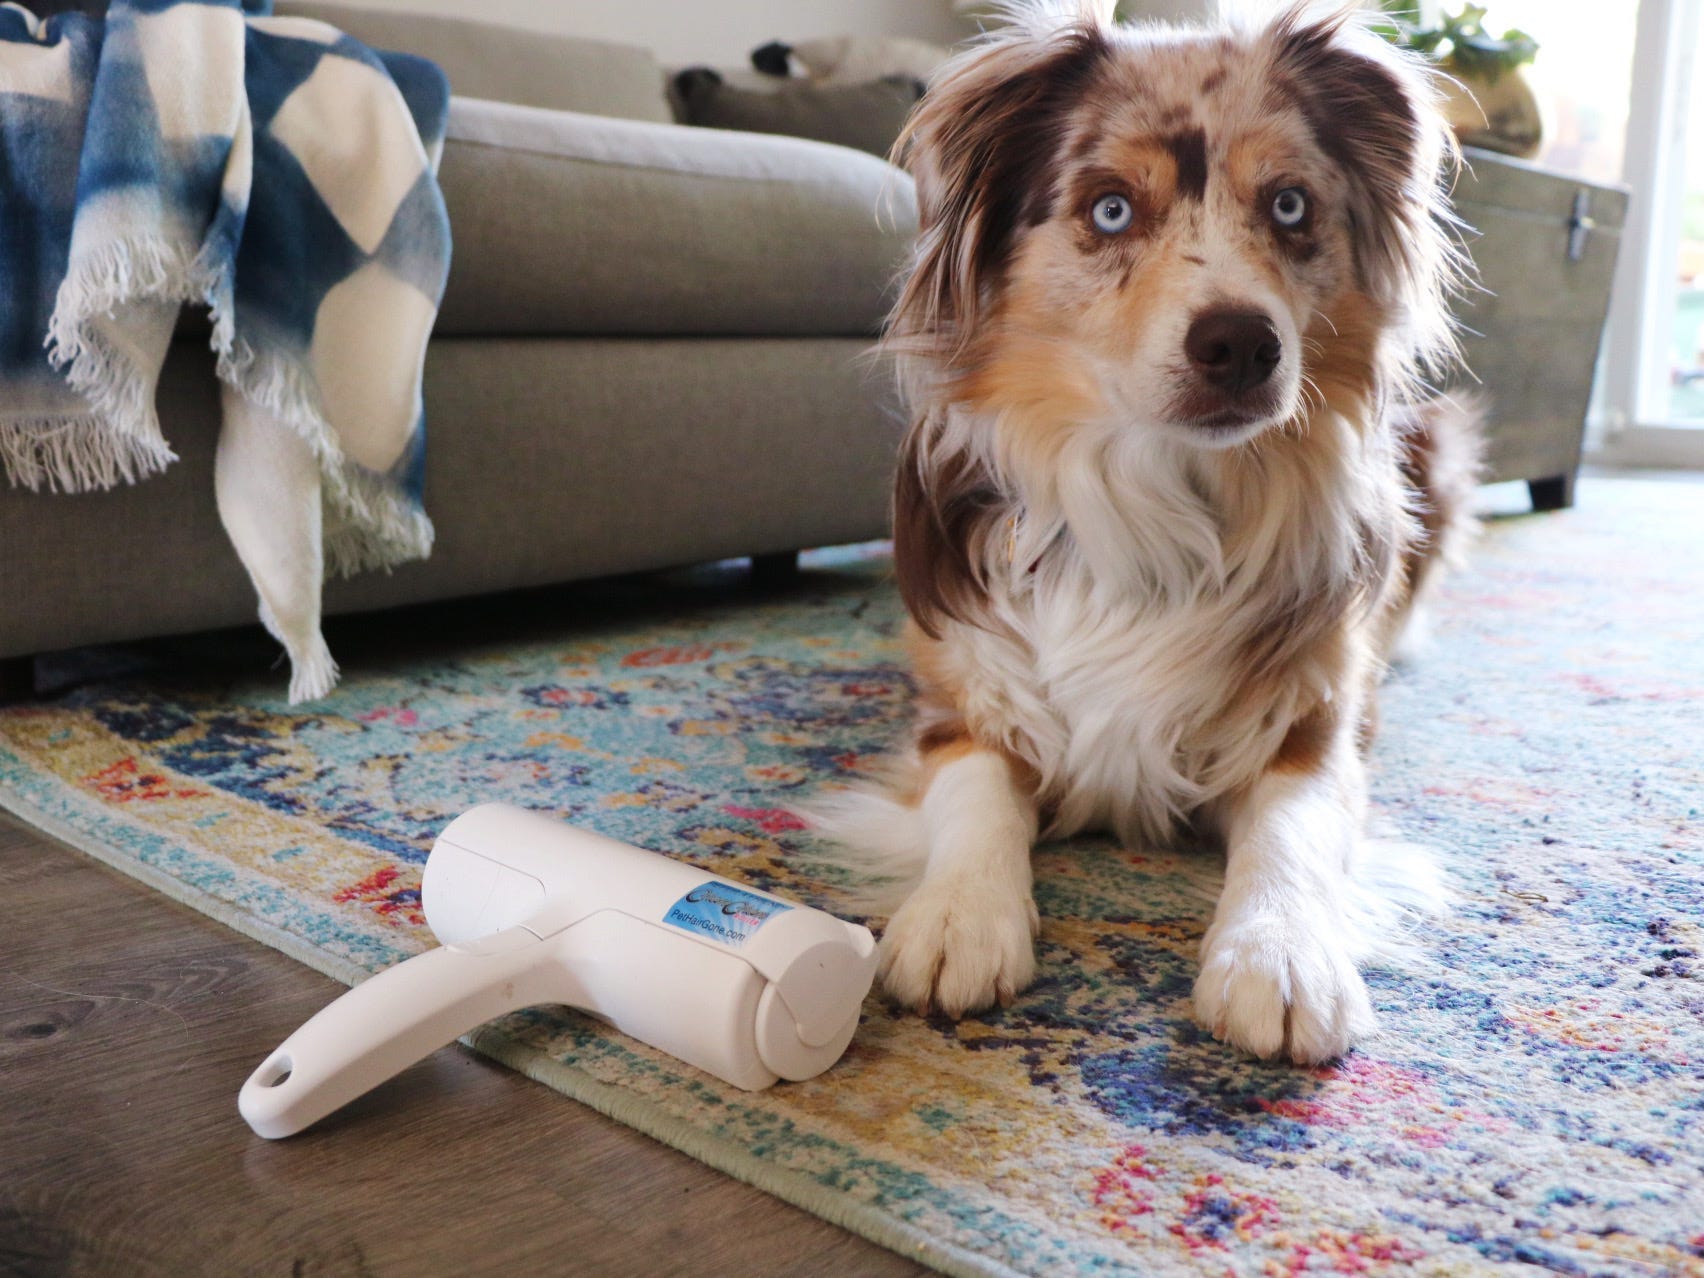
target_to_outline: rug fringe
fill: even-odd
[[[691,1125],[653,1100],[593,1076],[588,1070],[553,1056],[503,1030],[503,1020],[479,1027],[458,1040],[468,1048],[713,1168],[954,1278],[1021,1278],[1018,1271],[930,1233],[890,1213],[835,1192],[809,1173],[763,1160],[748,1145]],[[394,926],[375,942],[391,952],[367,963],[341,957],[299,933],[121,850],[119,841],[95,837],[75,821],[0,780],[0,805],[40,830],[121,873],[345,985],[354,986],[411,955]],[[124,814],[106,813],[107,819],[141,830],[147,827]],[[79,795],[69,801],[87,811],[101,812],[101,804]],[[608,1039],[616,1032],[602,1027],[597,1032]]]

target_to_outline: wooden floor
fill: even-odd
[[[457,1046],[449,1047],[301,1137],[272,1143],[253,1136],[235,1111],[238,1086],[269,1051],[342,988],[334,982],[171,901],[0,813],[0,1276],[82,1274],[163,1275],[611,1274],[660,1275],[892,1275],[924,1273],[918,1266],[723,1175]]]

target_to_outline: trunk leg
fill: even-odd
[[[1558,510],[1574,506],[1575,473],[1570,472],[1563,475],[1527,481],[1534,511],[1539,512]]]

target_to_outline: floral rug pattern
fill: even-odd
[[[480,1031],[474,1045],[700,1158],[941,1269],[961,1273],[1453,1273],[1704,1274],[1704,486],[1609,480],[1584,483],[1577,510],[1495,521],[1438,606],[1430,653],[1387,685],[1374,785],[1381,818],[1440,851],[1460,897],[1453,913],[1426,929],[1420,962],[1370,974],[1384,1032],[1340,1064],[1311,1071],[1243,1061],[1193,1027],[1188,994],[1217,869],[1206,854],[1079,841],[1037,853],[1041,978],[1012,1008],[955,1023],[897,1013],[873,995],[848,1056],[818,1080],[744,1094],[562,1009],[534,1009]],[[803,586],[781,598],[751,599],[727,568],[609,589],[605,606],[527,636],[356,657],[336,694],[308,710],[285,705],[279,676],[169,659],[146,674],[89,677],[41,703],[0,711],[0,804],[127,872],[348,981],[431,945],[419,907],[420,870],[436,832],[463,808],[491,799],[520,803],[843,913],[839,889],[800,866],[809,839],[790,808],[822,785],[855,781],[903,731],[908,687],[897,640],[901,613],[879,552],[809,556]]]

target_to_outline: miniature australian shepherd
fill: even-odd
[[[1006,23],[940,70],[909,122],[898,151],[916,179],[921,234],[888,334],[912,413],[895,485],[894,553],[918,691],[915,740],[882,786],[827,799],[816,820],[852,863],[874,867],[905,890],[881,940],[881,981],[899,1002],[954,1017],[1011,999],[1035,977],[1031,849],[1037,839],[1105,829],[1137,848],[1189,835],[1224,845],[1225,882],[1200,947],[1194,1014],[1216,1036],[1259,1057],[1318,1063],[1343,1054],[1374,1021],[1358,963],[1374,950],[1401,875],[1375,892],[1371,862],[1395,860],[1362,835],[1374,691],[1419,591],[1462,527],[1477,460],[1473,414],[1423,390],[1455,352],[1447,304],[1464,267],[1442,183],[1455,152],[1426,67],[1365,29],[1349,9],[1289,8],[1267,23],[1211,29],[1115,28],[1100,4],[1010,4]],[[1410,897],[1425,895],[1423,865],[1414,861]]]

